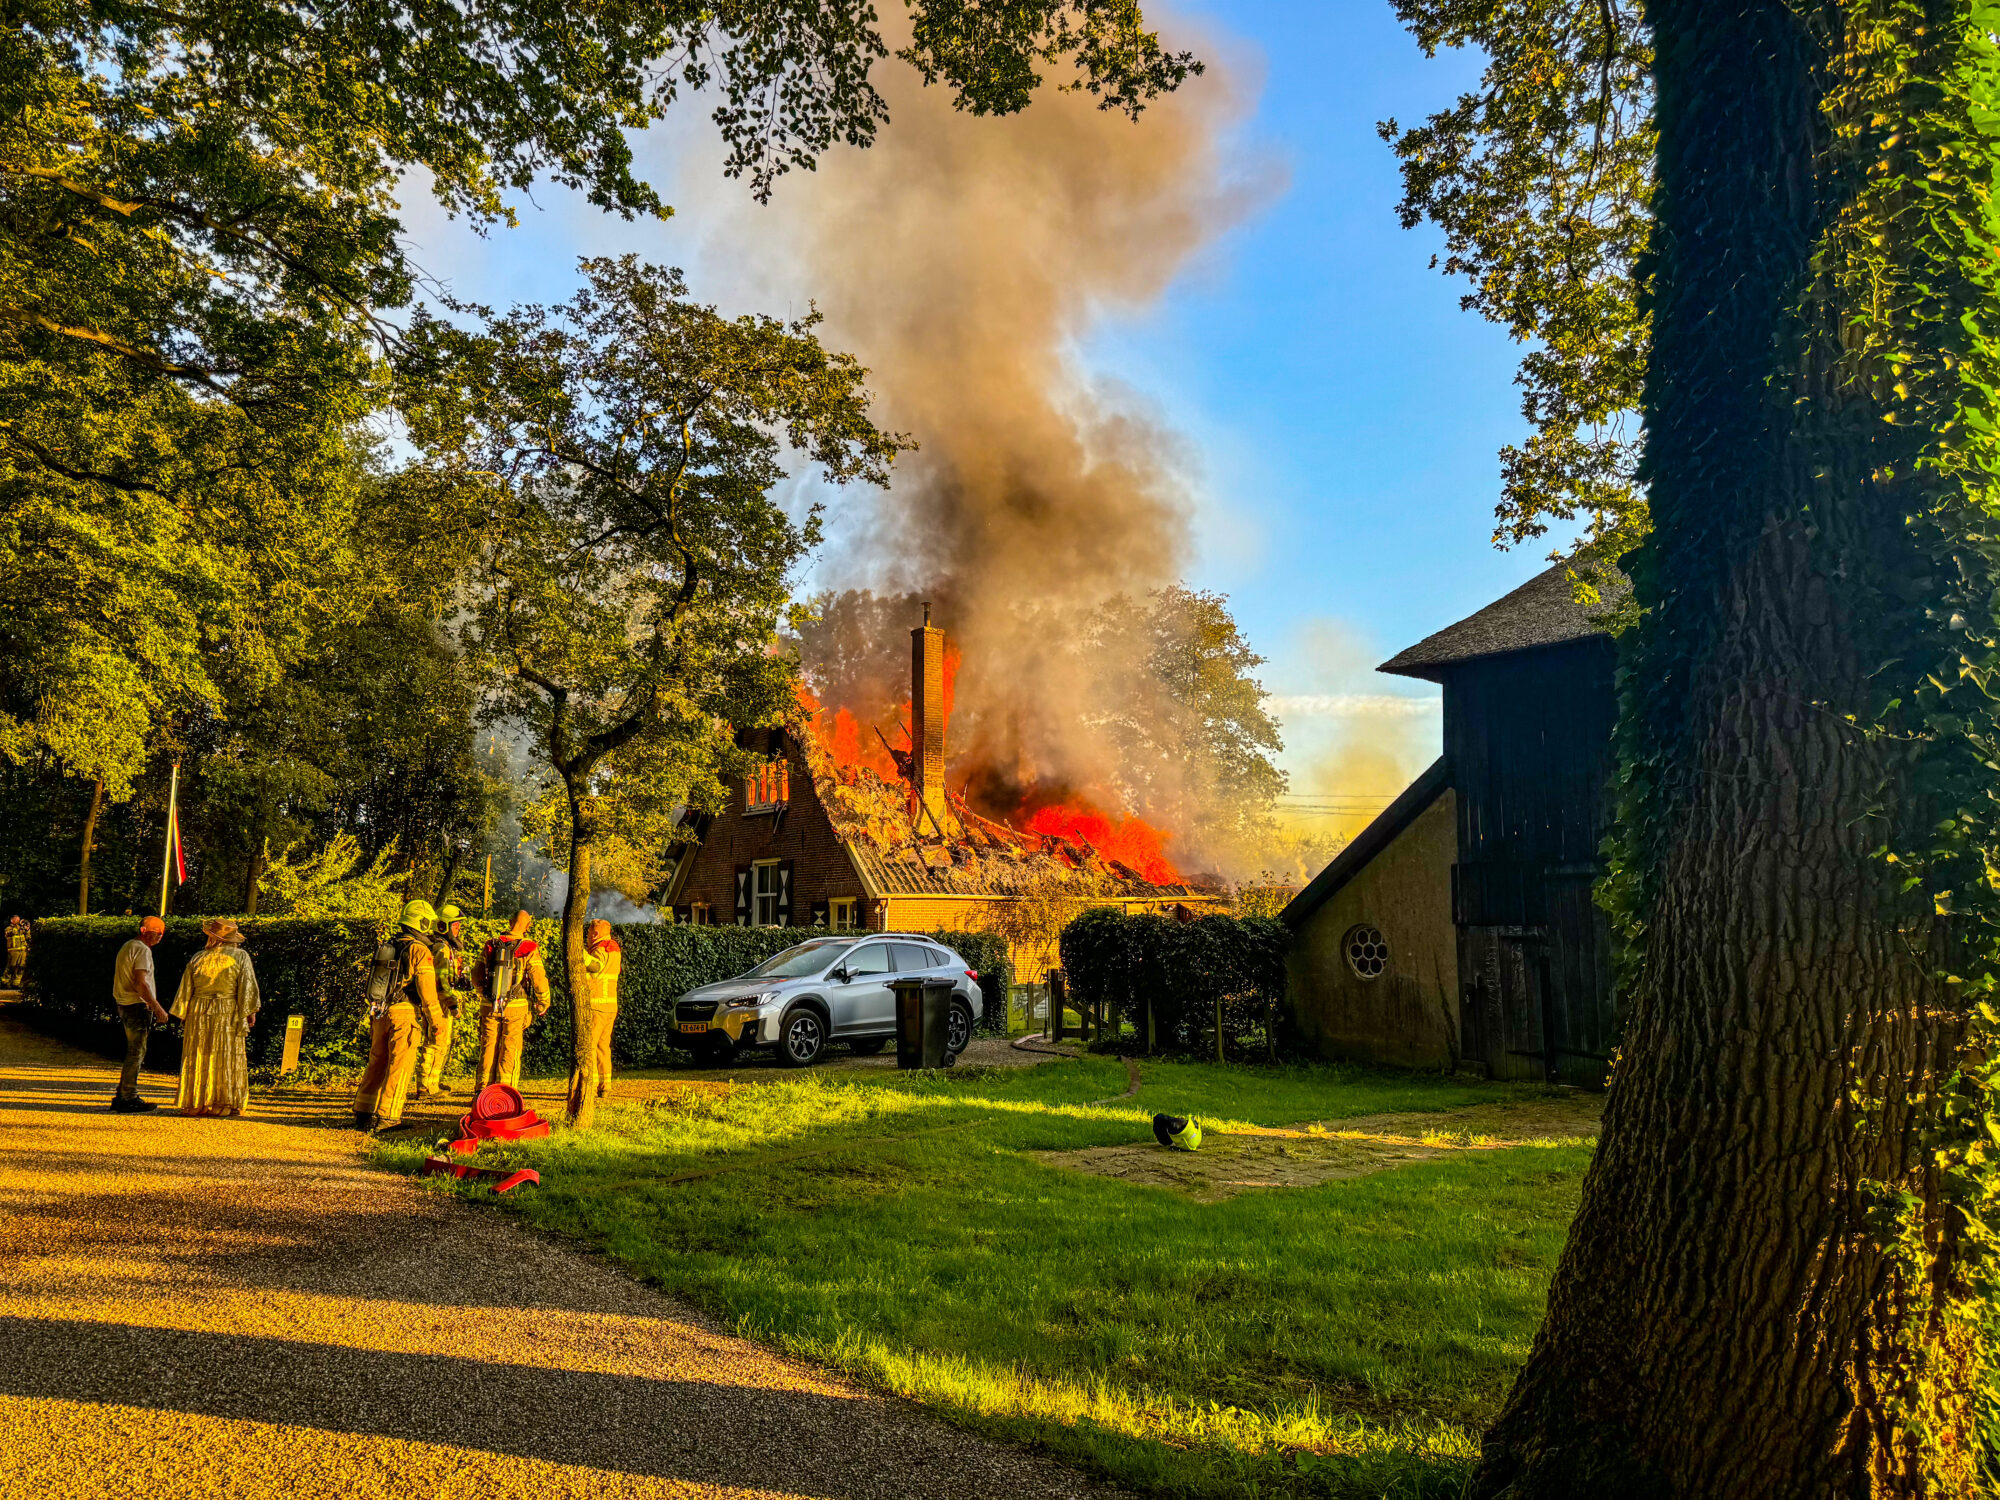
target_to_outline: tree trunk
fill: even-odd
[[[1624,639],[1621,825],[1639,963],[1601,1139],[1533,1352],[1488,1438],[1468,1494],[1478,1500],[1586,1497],[1884,1497],[1973,1493],[1971,1336],[1949,1331],[1929,1291],[1952,1252],[1943,1191],[1917,1127],[1961,1033],[1933,980],[1938,934],[1876,851],[1923,817],[1908,750],[1864,736],[1885,630],[1930,566],[1904,523],[1900,438],[1841,361],[1846,324],[1815,250],[1860,174],[1840,170],[1823,105],[1843,17],[1774,0],[1652,0],[1660,145],[1646,424],[1653,536],[1631,563],[1643,618]]]
[[[584,975],[585,933],[591,890],[591,862],[598,812],[595,801],[572,786],[570,793],[571,822],[570,879],[564,903],[562,935],[565,964],[569,978],[572,1065],[567,1116],[572,1127],[589,1128],[594,1118],[595,1088],[587,1085],[587,1034],[584,1027],[582,995]]]
[[[258,811],[250,842],[244,890],[241,905],[246,916],[258,915],[260,881],[267,857],[267,834],[269,823],[268,783],[260,786]]]
[[[101,777],[94,781],[91,801],[82,835],[78,898],[78,916],[89,916],[92,864],[96,830],[104,796],[104,783]]]
[[[452,900],[452,892],[462,860],[463,849],[459,842],[447,835],[448,853],[435,904],[441,907]]]

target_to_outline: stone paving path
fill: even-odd
[[[1045,1459],[958,1433],[912,1408],[723,1333],[687,1308],[505,1218],[368,1169],[337,1099],[300,1092],[257,1097],[241,1121],[109,1114],[115,1069],[32,1033],[0,1010],[0,1495],[196,1500],[212,1497],[423,1497],[427,1500],[784,1496],[845,1500],[1103,1497],[1109,1493]],[[149,1074],[146,1095],[170,1103],[168,1080]]]

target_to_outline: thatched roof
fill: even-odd
[[[975,813],[955,794],[948,793],[951,816],[942,835],[925,819],[913,822],[909,787],[864,766],[836,764],[807,723],[799,722],[793,728],[813,781],[815,793],[863,879],[878,894],[990,897],[1046,893],[1051,887],[1074,887],[1077,894],[1164,900],[1196,898],[1213,893],[1183,884],[1155,884],[1131,867],[1101,853],[1086,842],[1020,831]]]
[[[1444,668],[1483,657],[1562,644],[1608,633],[1601,619],[1629,597],[1630,583],[1616,573],[1600,604],[1587,607],[1577,603],[1567,564],[1558,563],[1493,603],[1401,652],[1379,668],[1381,672],[1439,681]]]

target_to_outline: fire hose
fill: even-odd
[[[459,1118],[459,1136],[445,1144],[454,1155],[470,1155],[488,1140],[511,1141],[548,1138],[551,1125],[527,1106],[518,1091],[510,1086],[496,1083],[483,1088],[475,1100],[471,1111]],[[505,1193],[525,1184],[540,1185],[539,1173],[534,1170],[479,1167],[444,1156],[427,1156],[422,1175],[450,1175],[459,1180],[491,1181],[494,1194]]]

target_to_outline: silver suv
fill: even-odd
[[[921,935],[904,933],[864,933],[812,939],[779,952],[740,977],[692,989],[676,1002],[676,1031],[704,1066],[724,1066],[742,1049],[773,1046],[779,1064],[800,1068],[821,1059],[831,1041],[847,1042],[860,1054],[876,1054],[896,1036],[895,1001],[888,982],[901,977],[947,978],[953,985],[946,1050],[954,1057],[965,1049],[983,1006],[976,974],[956,952]]]

